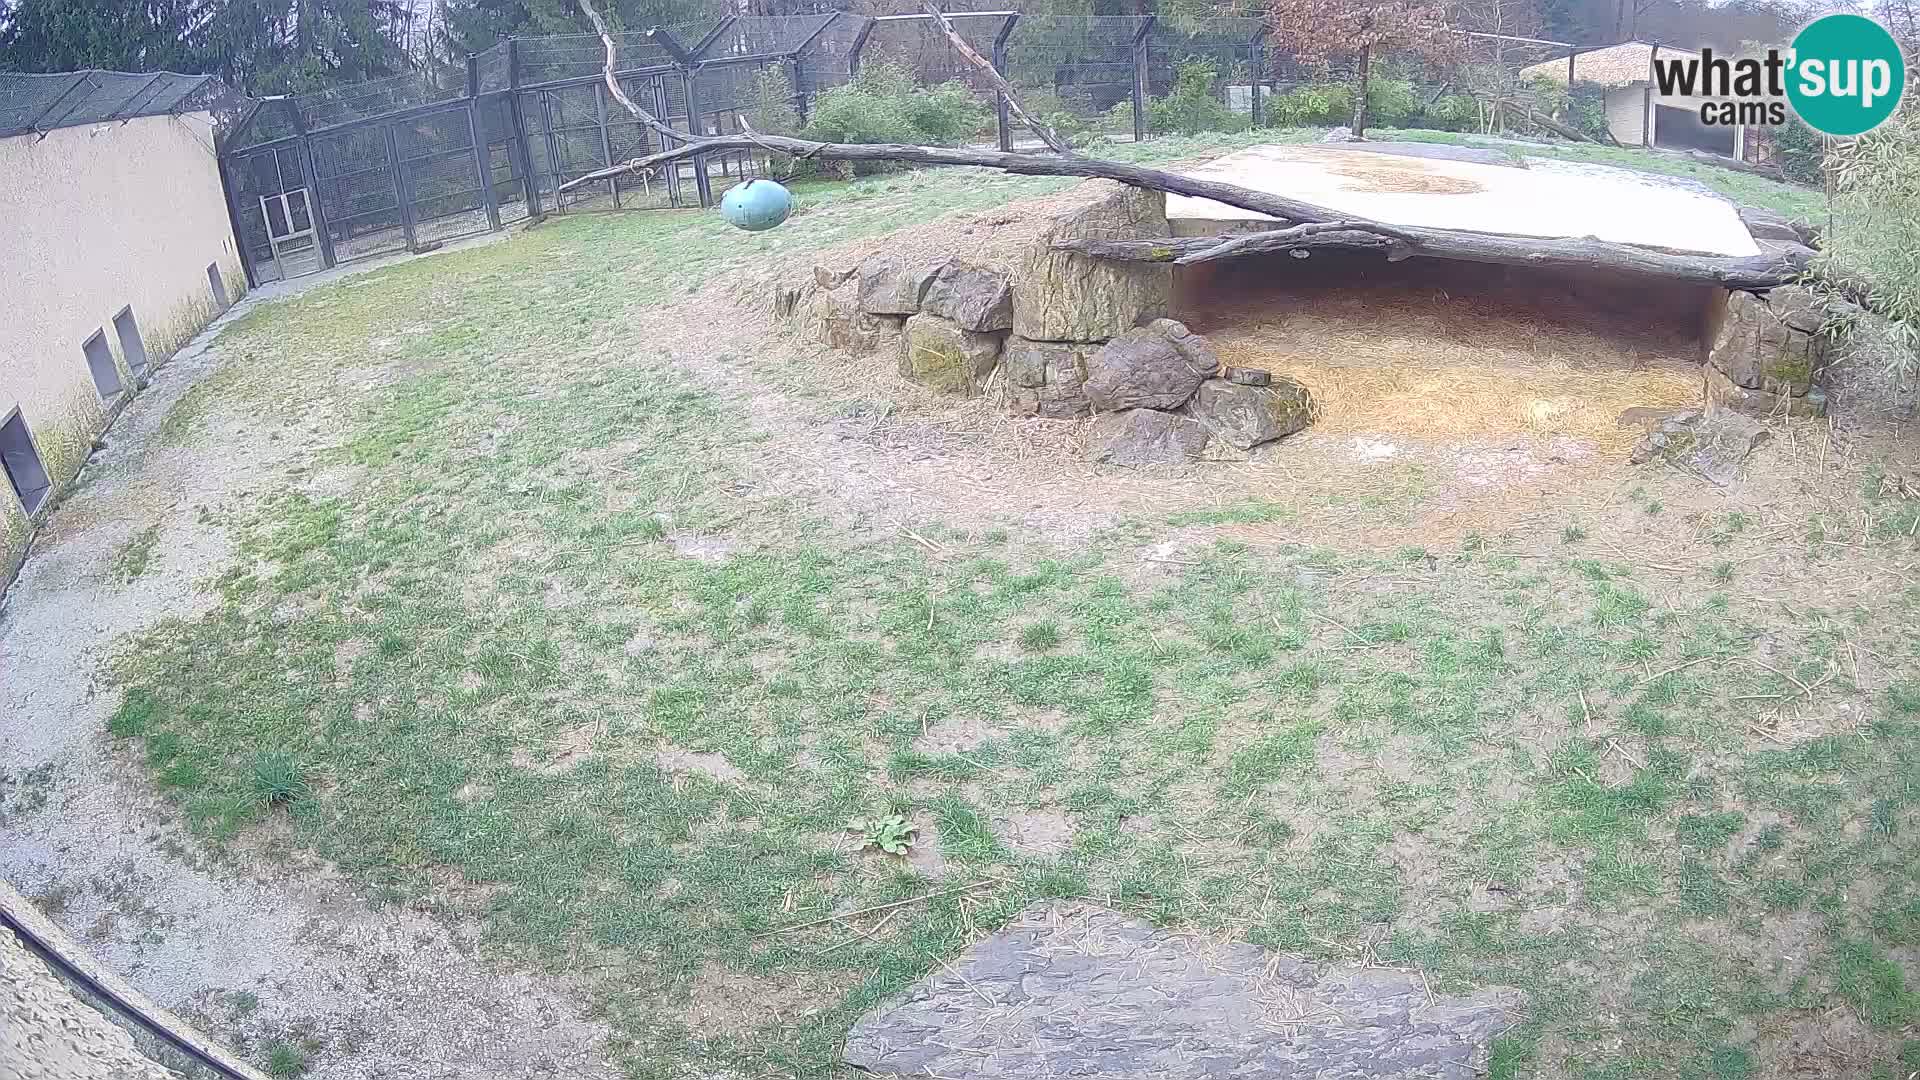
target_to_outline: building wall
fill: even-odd
[[[0,422],[18,405],[54,487],[39,509],[44,514],[78,472],[98,435],[136,388],[111,320],[123,307],[131,306],[146,346],[150,374],[219,313],[206,272],[209,264],[218,266],[231,301],[245,291],[245,279],[228,220],[215,156],[211,117],[203,113],[89,125],[0,139],[0,320]],[[11,487],[0,479],[0,583],[10,579],[25,549],[30,525]],[[120,372],[123,391],[114,401],[102,401],[85,361],[82,343],[103,328]]]
[[[1642,146],[1645,123],[1645,83],[1635,83],[1625,86],[1609,88],[1605,93],[1604,100],[1605,115],[1609,131],[1618,143],[1628,146]]]

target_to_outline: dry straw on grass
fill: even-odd
[[[1207,333],[1225,363],[1287,374],[1311,389],[1318,408],[1316,428],[1329,432],[1399,433],[1418,436],[1475,437],[1512,434],[1559,435],[1589,440],[1604,450],[1630,446],[1641,432],[1617,426],[1620,413],[1632,407],[1676,407],[1698,404],[1702,395],[1697,365],[1675,355],[1667,341],[1636,341],[1575,327],[1550,325],[1509,315],[1447,325],[1417,312],[1392,311],[1393,302],[1376,295],[1364,313],[1350,300],[1334,301],[1318,312],[1215,314]]]

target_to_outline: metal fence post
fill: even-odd
[[[249,290],[258,289],[259,283],[253,263],[253,256],[248,246],[241,225],[241,219],[235,194],[237,185],[233,177],[233,168],[237,158],[223,155],[216,161],[222,182],[223,194],[229,222],[237,249],[240,255],[244,276]]]
[[[1007,71],[1007,43],[1020,17],[1017,12],[1007,16],[993,43],[991,60],[994,70],[1004,78]],[[1010,123],[1010,111],[1007,97],[1003,94],[996,94],[996,121],[999,150],[1009,153],[1012,149],[1012,133]]]
[[[606,85],[602,82],[593,84],[596,92],[596,119],[599,132],[604,166],[611,167],[613,163],[610,140]],[[620,195],[617,178],[609,177],[608,182],[609,191],[615,208],[620,208]]]
[[[1156,16],[1150,14],[1143,17],[1142,25],[1137,29],[1132,42],[1133,75],[1132,106],[1134,138],[1136,142],[1143,141],[1146,136],[1146,109],[1149,86],[1148,81],[1148,56],[1147,37],[1156,24]]]
[[[509,74],[508,111],[513,130],[513,147],[519,158],[518,165],[529,219],[537,222],[544,217],[539,201],[537,180],[533,174],[530,149],[522,107],[521,76],[517,39],[510,37],[506,40]]]
[[[696,85],[696,70],[683,72],[686,109],[689,135],[695,140],[702,136]],[[692,159],[695,172],[695,184],[701,207],[706,208],[713,206],[711,186],[705,156],[697,153]]]
[[[289,113],[297,134],[297,146],[306,183],[305,187],[308,193],[306,200],[310,222],[320,242],[319,246],[324,262],[323,269],[336,265],[336,256],[318,184],[319,177],[304,116],[296,103],[289,102]]]
[[[390,170],[394,181],[403,232],[408,252],[418,251],[418,243],[409,188],[402,166],[394,124],[384,124],[382,128]]]
[[[559,154],[558,138],[554,128],[551,93],[541,89],[539,96],[548,163],[555,190],[554,213],[564,213],[564,202],[559,186],[564,182]]]
[[[467,58],[467,117],[476,178],[482,188],[483,204],[488,218],[490,231],[499,231],[501,224],[491,168],[489,145],[482,137],[482,127],[479,116],[479,85],[476,55],[470,53]]]
[[[1256,129],[1261,128],[1263,119],[1262,86],[1267,64],[1266,38],[1270,28],[1263,25],[1255,34],[1250,46],[1252,67],[1250,108],[1251,126]]]

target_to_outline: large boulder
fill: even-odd
[[[1738,290],[1729,295],[1725,315],[1709,350],[1707,383],[1711,400],[1741,411],[1817,415],[1824,407],[1824,394],[1813,394],[1827,366],[1829,338],[1822,330],[1825,314],[1819,299],[1804,286],[1779,286],[1762,296]]]
[[[1691,410],[1673,415],[1654,423],[1630,454],[1630,461],[1636,464],[1659,460],[1723,487],[1731,485],[1737,478],[1741,465],[1751,452],[1769,438],[1766,427],[1750,417],[1724,409],[1709,407],[1707,411]]]
[[[1074,207],[1053,219],[1027,249],[1012,279],[1013,331],[1031,340],[1092,342],[1106,340],[1164,312],[1171,298],[1172,269],[1164,265],[1099,259],[1053,248],[1058,240],[1163,238],[1170,235],[1163,192],[1136,189],[1105,180],[1086,182],[1072,190],[1080,198]]]
[[[859,306],[857,284],[849,281],[835,289],[816,289],[811,293],[808,324],[808,334],[823,345],[856,354],[869,354],[894,347],[900,336],[903,320],[898,317],[877,316],[863,312]]]
[[[907,318],[902,338],[899,369],[902,376],[913,382],[943,392],[977,397],[1000,356],[1003,334],[967,331],[948,318],[923,313]]]
[[[1140,408],[1097,416],[1090,428],[1089,441],[1095,461],[1126,466],[1178,464],[1200,460],[1212,435],[1203,424],[1180,414]]]
[[[1732,381],[1729,376],[1709,363],[1704,368],[1704,397],[1710,405],[1753,416],[1786,417],[1817,417],[1825,414],[1827,396],[1823,388],[1816,386],[1799,396],[1742,386]]]
[[[1010,411],[1017,414],[1059,419],[1086,416],[1091,410],[1085,388],[1088,356],[1102,347],[1094,344],[1062,342],[1038,342],[1013,335],[1007,340],[1001,362],[1003,402]]]
[[[1157,319],[1146,326],[1127,329],[1087,358],[1086,396],[1094,409],[1105,413],[1138,408],[1170,410],[1183,406],[1202,382],[1217,372],[1220,364],[1210,345],[1200,336],[1192,334],[1184,324],[1170,319]]]
[[[1308,389],[1291,379],[1280,376],[1267,386],[1244,385],[1221,379],[1208,379],[1202,383],[1183,409],[1186,413],[1206,426],[1224,444],[1243,452],[1303,429],[1312,422],[1313,406]]]
[[[941,268],[926,291],[921,308],[924,312],[950,319],[963,329],[978,332],[1005,331],[1013,326],[1013,310],[1010,283],[1004,273],[954,260]]]
[[[946,259],[912,259],[892,253],[876,253],[862,260],[858,268],[858,297],[860,309],[870,314],[913,315],[922,311],[922,302],[934,280],[946,263]]]
[[[1737,213],[1754,239],[1793,243],[1812,247],[1818,238],[1813,228],[1808,224],[1775,211],[1763,208],[1740,206]]]

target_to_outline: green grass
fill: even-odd
[[[1526,1016],[1495,1045],[1491,1075],[1746,1075],[1760,1058],[1738,1033],[1774,1031],[1807,1009],[1848,1008],[1867,1018],[1890,1064],[1915,1000],[1890,951],[1920,937],[1911,762],[1920,758],[1920,673],[1901,608],[1847,613],[1845,638],[1893,664],[1892,689],[1868,697],[1839,664],[1834,621],[1692,577],[1671,578],[1545,540],[1546,557],[1518,561],[1484,541],[1376,553],[1220,542],[1208,528],[1303,521],[1316,505],[1248,502],[1126,521],[1068,544],[1032,535],[1017,521],[912,524],[937,553],[889,528],[857,528],[761,479],[769,440],[743,401],[692,377],[639,327],[646,313],[775,241],[729,232],[703,214],[562,217],[511,241],[386,270],[253,311],[221,340],[235,365],[186,415],[351,406],[339,445],[292,463],[288,479],[347,469],[356,483],[325,497],[292,482],[222,515],[244,557],[218,584],[218,606],[130,641],[116,672],[126,689],[107,729],[141,757],[193,827],[218,844],[279,815],[304,848],[382,897],[482,920],[489,958],[570,973],[614,1032],[617,1063],[634,1077],[681,1075],[690,1064],[749,1075],[829,1076],[850,1023],[1030,902],[1096,896],[1152,921],[1346,963],[1364,955],[1422,970],[1440,994],[1488,984],[1519,989]],[[820,190],[775,240],[797,250],[1056,186],[970,174],[908,174]],[[1794,690],[1747,655],[1859,706],[1864,721],[1843,735],[1785,746],[1747,732],[1755,697]],[[708,970],[753,987],[831,986],[807,1020],[773,1008],[728,1033],[688,1022],[687,995]],[[917,860],[851,850],[847,821],[898,815],[920,829]],[[1729,513],[1674,557],[1740,559],[1752,524]],[[1024,849],[1009,822],[1044,812],[1072,826],[1065,849]],[[890,917],[770,936],[782,927],[935,893]],[[686,531],[730,540],[729,558],[695,559],[666,541]],[[437,890],[450,871],[491,895],[479,909]],[[1811,947],[1809,970],[1784,984],[1769,958]],[[1182,558],[1137,570],[1173,529],[1182,529]],[[1808,924],[1814,943],[1780,941],[1778,916]]]

